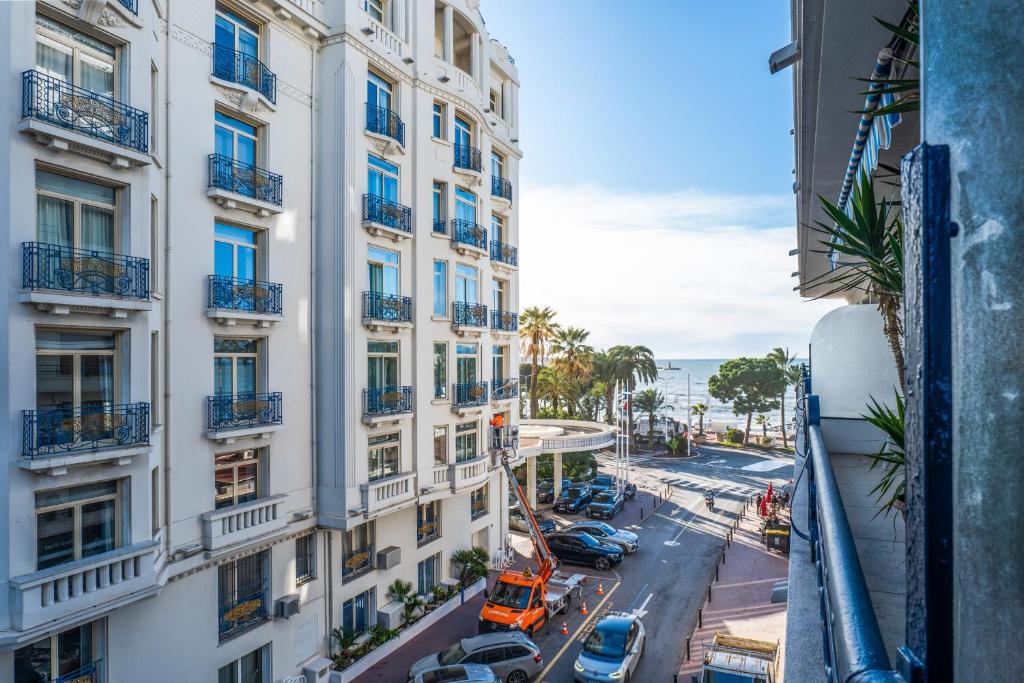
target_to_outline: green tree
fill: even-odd
[[[653,382],[657,379],[657,367],[651,350],[645,346],[618,345],[609,349],[608,353],[615,359],[619,369],[619,378],[625,385],[631,396],[637,384]],[[629,400],[628,405],[628,418],[630,435],[632,435],[633,427],[633,414],[634,400]]]
[[[613,414],[616,384],[621,378],[622,373],[617,359],[613,354],[603,351],[597,351],[592,358],[592,371],[591,376],[595,383],[601,385],[603,393],[605,416],[605,423],[614,424]]]
[[[797,355],[789,355],[789,348],[775,347],[767,356],[775,364],[783,379],[783,385],[780,397],[780,403],[783,447],[788,447],[787,438],[785,408],[785,395],[787,388],[799,382],[801,374],[799,366],[793,365]]]
[[[648,420],[648,441],[653,443],[655,423],[660,415],[662,415],[666,409],[672,409],[673,407],[667,404],[665,397],[661,392],[654,388],[648,388],[638,392],[633,398],[633,402],[636,408],[642,415],[646,415]]]
[[[701,401],[692,405],[691,409],[691,413],[698,416],[699,422],[697,434],[704,435],[704,415],[709,412],[709,406]]]
[[[765,412],[777,409],[779,405],[778,397],[782,392],[785,386],[775,363],[767,358],[740,357],[726,361],[721,366],[718,373],[709,378],[708,385],[710,394],[715,398],[724,402],[732,402],[733,412],[738,416],[746,415],[745,444],[749,443],[751,422],[755,412]]]
[[[591,373],[594,350],[587,342],[590,332],[582,328],[569,326],[565,328],[560,328],[556,331],[550,346],[550,351],[553,357],[552,365],[561,370],[564,374],[581,378],[589,378]]]
[[[451,560],[459,570],[459,579],[462,586],[468,586],[480,578],[487,575],[487,564],[490,559],[486,550],[479,547],[473,547],[469,549],[462,549],[452,552]]]
[[[767,416],[763,414],[759,414],[755,419],[755,423],[762,428],[762,444],[766,443],[768,436],[768,431],[769,421]]]
[[[538,408],[537,386],[539,369],[546,358],[548,346],[560,327],[555,321],[556,312],[549,307],[530,307],[524,310],[519,320],[519,336],[523,354],[529,357],[531,366],[530,379],[530,417],[536,417]]]

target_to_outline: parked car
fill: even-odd
[[[540,503],[549,503],[553,502],[555,497],[554,490],[554,483],[553,479],[544,479],[538,484],[537,491],[537,501]],[[562,479],[561,489],[563,491],[573,485],[570,479]]]
[[[617,477],[614,475],[598,475],[589,482],[591,486],[592,490],[595,495],[607,490],[617,488]]]
[[[409,678],[415,679],[418,674],[445,666],[451,666],[463,664],[483,664],[490,667],[497,679],[506,683],[526,683],[543,669],[543,659],[539,647],[524,633],[516,631],[477,635],[461,639],[441,652],[424,657],[413,664],[409,672]]]
[[[509,527],[525,533],[529,534],[529,524],[527,519],[523,514],[519,505],[515,508],[509,510]],[[536,520],[542,534],[554,533],[557,529],[556,524],[553,520],[534,510],[533,515]]]
[[[601,543],[588,534],[581,532],[576,533],[555,533],[546,537],[550,550],[559,560],[569,564],[573,564],[591,566],[599,570],[606,570],[622,561],[624,553],[617,545]]]
[[[417,675],[408,679],[406,683],[501,683],[501,679],[497,677],[489,666],[481,664],[467,664],[463,665],[448,666],[432,669],[418,673]]]
[[[625,499],[623,495],[614,489],[610,489],[602,492],[595,496],[591,503],[587,505],[586,512],[587,516],[600,518],[611,519],[624,508]]]
[[[558,512],[567,512],[575,514],[580,512],[591,502],[593,495],[591,487],[588,483],[577,483],[564,490],[553,505],[553,509]]]
[[[584,643],[583,648],[574,664],[574,680],[582,683],[601,682],[618,683],[622,681],[630,681],[646,648],[646,634],[642,621],[635,614],[620,612],[613,612],[598,621]]]
[[[615,528],[604,522],[592,520],[574,522],[563,530],[567,533],[579,532],[588,534],[600,542],[614,544],[622,548],[626,554],[634,552],[639,548],[639,536],[632,532]]]

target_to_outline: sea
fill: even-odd
[[[745,427],[746,415],[734,415],[732,404],[719,401],[711,397],[708,391],[708,379],[717,372],[725,359],[657,359],[658,377],[657,381],[639,388],[655,387],[666,395],[666,402],[672,406],[666,413],[680,422],[687,422],[687,381],[689,377],[690,404],[702,402],[710,406],[710,411],[704,416],[705,430],[712,422],[717,428],[727,426]],[[791,424],[795,413],[795,395],[791,386],[786,392],[785,403],[786,421]],[[781,425],[780,410],[765,413],[769,419],[770,429]],[[759,427],[753,423],[751,428],[755,435],[759,433]],[[804,362],[797,358],[796,364]]]

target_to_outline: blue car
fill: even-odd
[[[590,485],[586,483],[577,483],[566,489],[562,493],[556,500],[553,506],[553,510],[557,512],[566,512],[574,514],[578,513],[584,510],[586,505],[591,502],[593,495],[592,490]]]
[[[592,490],[595,495],[607,490],[617,488],[617,477],[613,475],[599,475],[590,481]]]
[[[611,519],[624,508],[624,496],[612,488],[596,495],[592,501],[586,508],[587,517]]]
[[[574,681],[586,683],[619,683],[630,681],[634,675],[646,648],[646,635],[644,626],[639,617],[634,614],[619,612],[614,612],[598,621],[586,640],[582,650],[574,664]]]

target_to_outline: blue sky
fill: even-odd
[[[606,347],[618,343],[649,344],[660,357],[720,357],[765,353],[776,345],[805,348],[814,323],[834,303],[804,302],[792,291],[795,260],[786,253],[795,247],[791,73],[768,74],[767,55],[789,41],[789,1],[716,2],[701,0],[483,0],[481,9],[491,35],[504,43],[516,60],[520,78],[520,143],[525,155],[520,168],[520,306],[552,305],[563,323],[590,328],[595,346]]]

